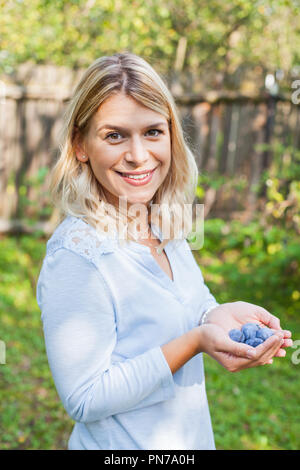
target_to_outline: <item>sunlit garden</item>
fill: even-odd
[[[299,137],[300,109],[290,98],[292,81],[300,77],[299,58],[300,34],[296,18],[300,8],[292,1],[249,2],[240,0],[204,2],[134,2],[92,1],[51,2],[34,0],[24,14],[24,2],[0,2],[0,81],[6,85],[6,97],[1,103],[0,145],[4,155],[0,176],[1,201],[0,206],[0,338],[5,344],[5,361],[0,362],[0,450],[65,450],[74,424],[64,409],[56,391],[47,359],[40,312],[36,299],[36,285],[51,232],[44,229],[55,212],[47,191],[47,180],[57,144],[54,130],[60,122],[65,96],[48,113],[37,104],[57,99],[53,87],[47,96],[26,82],[28,78],[25,71],[21,83],[14,79],[25,62],[33,67],[49,64],[53,67],[84,68],[97,57],[126,49],[142,55],[168,78],[171,90],[177,98],[187,139],[194,152],[200,170],[195,200],[206,207],[203,248],[192,251],[207,284],[219,304],[241,300],[262,306],[280,319],[281,327],[291,331],[294,347],[287,348],[285,357],[275,358],[273,363],[232,374],[206,354],[204,358],[207,393],[217,450],[298,450],[300,445],[299,390],[300,357],[297,342],[300,337],[300,141]],[[27,88],[24,96],[15,92],[13,85]],[[250,102],[251,120],[242,102],[247,98]],[[33,129],[32,122],[40,122],[40,131]],[[12,132],[7,128],[6,121],[14,123]],[[212,90],[219,94],[217,99],[211,97]],[[273,103],[279,103],[275,113]],[[272,101],[264,101],[266,94]]]

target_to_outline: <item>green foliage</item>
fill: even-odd
[[[288,233],[283,229],[276,227],[265,229],[258,221],[254,221],[245,226],[241,221],[234,221],[229,223],[219,219],[212,219],[205,222],[205,234],[204,247],[195,256],[207,274],[209,282],[220,303],[230,301],[243,300],[261,305],[269,310],[275,310],[279,313],[284,313],[290,316],[297,316],[300,306],[300,292],[299,288],[300,268],[300,251],[299,238]]]
[[[274,358],[273,364],[244,370],[236,374],[225,371],[218,363],[208,356],[204,357],[207,394],[217,450],[294,450],[299,448],[299,423],[296,417],[296,396],[299,401],[299,390],[297,377],[299,365],[293,364],[291,356],[296,349],[288,348],[286,358]],[[300,327],[299,322],[285,321],[283,326],[291,330],[296,338],[300,333]]]
[[[148,2],[137,0],[130,2],[126,0],[97,0],[93,1],[61,0],[54,1],[38,0],[25,1],[1,0],[0,5],[0,28],[1,32],[0,45],[0,70],[9,73],[15,69],[16,65],[28,60],[37,63],[49,63],[72,67],[86,67],[98,57],[123,50],[129,50],[148,59],[163,73],[181,69],[185,72],[195,72],[197,75],[217,70],[229,75],[239,71],[257,69],[273,71],[279,67],[287,73],[299,62],[300,39],[298,24],[299,3],[292,0],[281,1],[275,0],[260,1],[232,0],[228,3],[221,0],[176,0],[168,1],[152,0]],[[178,45],[180,38],[185,38],[187,42],[186,53],[182,65],[175,65]]]
[[[193,253],[201,268],[207,285],[220,303],[242,300],[262,306],[280,319],[282,328],[290,330],[294,341],[300,338],[299,312],[300,308],[300,246],[299,242],[300,228],[299,208],[300,204],[300,151],[275,143],[271,148],[273,152],[273,161],[269,170],[264,173],[256,189],[258,195],[266,187],[266,195],[259,200],[258,209],[247,224],[237,219],[228,221],[214,218],[206,220],[204,228],[205,234],[203,249]],[[286,358],[275,358],[273,365],[246,370],[234,375],[228,373],[217,363],[205,355],[206,385],[217,449],[248,449],[252,450],[289,449],[299,449],[299,432],[298,423],[295,417],[295,397],[300,395],[297,377],[299,365],[293,364],[291,357],[295,349],[288,348]],[[200,200],[204,199],[206,190],[211,187],[220,190],[222,178],[212,175],[201,175],[199,180]],[[231,185],[235,186],[240,181],[232,178]],[[226,177],[222,182],[229,184]]]
[[[47,361],[40,317],[40,312],[35,299],[36,282],[45,250],[46,239],[38,240],[29,235],[18,237],[5,237],[1,239],[0,250],[0,285],[1,339],[6,344],[6,365],[0,365],[0,421],[1,449],[45,449],[66,448],[66,443],[72,427],[71,423],[58,399]]]
[[[30,177],[24,177],[22,183],[19,187],[19,201],[17,213],[17,218],[23,222],[27,227],[31,229],[32,236],[36,238],[43,236],[43,231],[37,228],[33,229],[36,224],[44,220],[48,220],[52,213],[53,209],[49,199],[49,191],[44,191],[44,186],[46,178],[49,172],[49,167],[40,167],[35,175]]]
[[[293,230],[300,235],[300,218],[299,214],[300,200],[300,151],[292,147],[284,147],[281,143],[277,142],[270,147],[273,152],[273,161],[268,171],[263,174],[260,185],[257,189],[259,193],[264,185],[267,189],[266,194],[266,200],[262,201],[264,207],[261,208],[263,214],[266,219],[268,225],[280,227],[284,229]]]
[[[300,218],[299,214],[300,200],[300,151],[274,143],[271,148],[273,152],[273,159],[269,170],[265,172],[255,190],[260,194],[265,187],[267,193],[259,199],[258,206],[250,221],[245,224],[243,220],[236,219],[227,221],[222,219],[209,219],[205,221],[205,233],[204,246],[195,256],[201,265],[209,267],[209,278],[220,302],[235,300],[243,300],[259,304],[264,303],[264,307],[268,309],[275,309],[289,316],[297,316],[300,305],[300,290],[299,286],[300,272],[300,246],[299,242],[300,228]],[[220,188],[220,178],[213,181],[215,175],[201,175],[198,186],[202,189],[203,201],[208,187]],[[231,182],[232,187],[238,185],[240,181],[233,178]]]

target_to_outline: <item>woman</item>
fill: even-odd
[[[272,357],[285,355],[284,347],[291,345],[290,332],[282,330],[278,319],[262,308],[245,302],[236,302],[219,305],[207,287],[186,239],[187,232],[191,227],[185,207],[193,202],[198,173],[194,157],[185,142],[174,102],[164,82],[146,61],[130,52],[97,59],[87,70],[79,82],[67,107],[60,156],[52,172],[51,189],[53,199],[61,214],[61,221],[47,244],[47,251],[37,284],[37,299],[41,310],[48,359],[58,393],[67,412],[76,421],[68,445],[70,449],[216,449],[206,396],[202,352],[207,353],[231,372],[272,362]],[[227,335],[230,328],[240,328],[246,322],[266,324],[276,333],[256,349],[233,341]]]

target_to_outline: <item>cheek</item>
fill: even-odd
[[[167,140],[160,140],[162,141],[156,143],[156,147],[157,148],[153,149],[163,164],[167,164],[170,162],[171,158],[171,146],[170,142],[166,139]]]
[[[98,173],[100,172],[104,172],[109,169],[114,165],[118,158],[119,154],[115,148],[106,146],[104,145],[99,145],[94,147],[91,160],[93,163],[93,168],[98,169]]]
[[[108,162],[98,157],[96,158],[90,158],[90,163],[92,171],[94,175],[98,182],[106,187],[109,183],[109,179],[107,175],[108,174],[107,172],[109,168]]]
[[[164,145],[166,158],[169,160],[171,159],[172,147],[170,138],[168,138]]]
[[[163,156],[164,154],[164,161],[166,164],[166,165],[170,166],[171,162],[171,147],[170,143],[166,143],[168,144],[165,144],[164,149]]]

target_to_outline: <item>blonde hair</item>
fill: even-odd
[[[103,56],[97,59],[87,68],[76,87],[65,111],[59,144],[60,154],[50,174],[50,194],[53,202],[59,211],[59,224],[67,214],[80,218],[100,232],[104,232],[109,222],[121,224],[125,227],[125,240],[135,240],[135,232],[131,230],[133,224],[128,224],[128,216],[119,210],[114,213],[108,209],[108,203],[101,185],[96,178],[89,163],[83,163],[77,159],[74,148],[75,138],[78,134],[83,137],[87,134],[92,117],[102,103],[114,93],[123,92],[145,106],[161,114],[168,120],[171,140],[171,167],[165,179],[154,195],[151,204],[156,204],[159,210],[150,217],[161,231],[163,242],[161,248],[171,240],[186,238],[191,229],[191,214],[187,209],[192,207],[198,180],[198,170],[193,153],[186,143],[174,100],[163,80],[153,68],[142,58],[130,52],[123,52],[108,56]],[[178,231],[178,220],[182,221]]]

